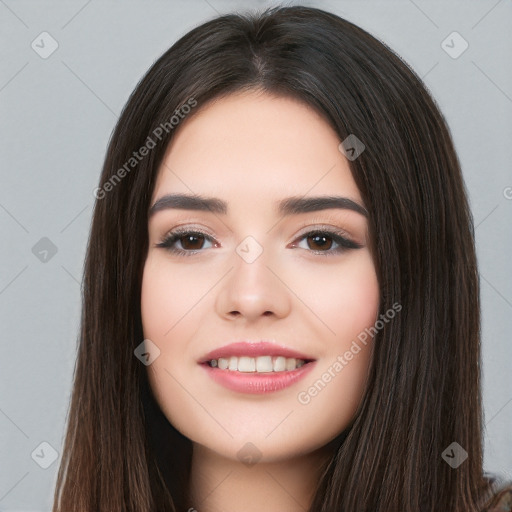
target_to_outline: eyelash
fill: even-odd
[[[293,243],[299,242],[312,235],[316,235],[325,236],[332,239],[338,246],[335,250],[317,251],[306,249],[315,254],[322,256],[331,256],[339,254],[351,249],[360,249],[362,245],[345,237],[345,233],[341,231],[319,228],[307,232],[303,234],[297,239]],[[181,238],[186,235],[202,236],[212,243],[215,242],[215,238],[200,230],[186,228],[184,229],[177,229],[168,233],[167,236],[159,243],[155,247],[164,248],[171,253],[181,256],[192,256],[202,251],[201,249],[197,250],[186,250],[178,249],[171,246]]]

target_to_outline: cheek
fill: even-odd
[[[176,306],[176,301],[170,300],[174,293],[170,293],[170,284],[166,278],[163,266],[156,263],[149,257],[144,268],[141,291],[141,312],[143,328],[145,337],[150,339],[158,344],[159,338],[164,336],[165,332],[170,328]],[[179,287],[179,283],[173,282],[173,288]]]
[[[373,261],[369,252],[361,251],[351,259],[334,270],[324,269],[316,275],[316,283],[324,282],[323,293],[319,293],[319,287],[315,287],[314,300],[315,312],[330,329],[330,335],[326,335],[321,360],[315,375],[303,386],[298,398],[306,411],[320,423],[331,425],[327,428],[334,435],[344,428],[353,417],[360,402],[364,391],[370,361],[373,337],[368,334],[369,328],[373,327],[378,316],[380,296],[379,285]]]
[[[157,358],[147,367],[148,375],[152,384],[155,395],[159,395],[165,389],[172,387],[174,381],[168,372],[175,373],[175,365],[184,366],[185,359],[184,355],[187,353],[188,341],[193,335],[194,327],[197,323],[198,306],[193,307],[198,300],[195,294],[201,292],[190,282],[190,277],[179,273],[163,260],[149,256],[144,268],[141,291],[141,315],[144,339],[148,339],[157,346],[160,352]],[[173,396],[172,392],[166,399]]]
[[[333,301],[336,306],[337,312],[334,318],[335,324],[334,330],[340,333],[343,339],[353,339],[367,328],[374,325],[379,311],[380,291],[375,269],[370,254],[366,252],[361,258],[357,259],[346,274],[339,280]]]
[[[185,270],[169,263],[162,255],[149,256],[146,261],[144,269],[141,291],[141,313],[144,336],[154,341],[157,345],[162,344],[164,349],[172,339],[174,348],[183,338],[177,334],[190,330],[191,326],[197,325],[198,318],[204,306],[201,299],[211,285],[211,277],[195,270]]]
[[[291,277],[296,284],[297,295],[302,298],[314,314],[314,318],[324,334],[325,344],[325,355],[332,354],[333,349],[344,350],[350,345],[351,341],[367,328],[374,325],[378,315],[380,295],[379,285],[373,261],[367,249],[357,251],[339,265],[316,266],[312,272],[297,272]]]
[[[194,418],[199,413],[193,409],[195,404],[182,386],[191,387],[186,381],[187,373],[192,370],[194,365],[190,352],[189,340],[194,337],[195,331],[200,324],[199,317],[202,313],[200,298],[206,291],[199,284],[201,277],[191,272],[181,272],[159,255],[149,255],[145,263],[141,289],[141,313],[144,339],[148,339],[158,347],[160,354],[146,369],[150,386],[157,402],[169,421],[179,429],[188,425],[188,418]]]

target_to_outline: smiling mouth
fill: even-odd
[[[289,358],[282,356],[276,356],[265,355],[257,357],[241,356],[233,356],[215,359],[211,359],[203,363],[212,368],[217,368],[221,370],[233,371],[237,371],[241,373],[268,373],[292,371],[314,361],[313,359],[307,359]]]

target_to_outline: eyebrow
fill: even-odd
[[[277,212],[283,216],[296,215],[310,212],[336,208],[350,210],[354,211],[368,218],[368,212],[363,206],[351,199],[339,196],[319,196],[317,197],[289,197],[278,202],[277,207]],[[225,215],[228,211],[228,204],[224,201],[218,198],[184,194],[167,194],[158,199],[151,207],[149,211],[149,217],[153,216],[156,212],[168,209],[178,209],[202,211],[207,211],[218,214]]]

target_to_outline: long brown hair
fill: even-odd
[[[299,99],[322,114],[342,140],[353,134],[365,144],[365,151],[349,165],[369,214],[369,226],[381,295],[381,313],[399,301],[402,311],[376,335],[367,387],[358,412],[319,481],[310,512],[359,512],[478,511],[491,494],[490,480],[482,470],[482,411],[480,381],[480,304],[473,222],[459,163],[446,122],[426,88],[413,70],[383,43],[349,21],[319,9],[295,6],[274,8],[259,14],[221,16],[201,25],[182,37],[154,63],[130,96],[110,140],[97,194],[84,271],[81,330],[65,442],[55,493],[54,512],[182,511],[186,506],[191,442],[175,430],[160,411],[149,390],[145,368],[133,353],[143,339],[140,309],[141,277],[148,246],[148,208],[159,166],[174,131],[169,120],[184,111],[183,105],[196,103],[192,115],[211,99],[237,91],[255,89]],[[468,458],[455,469],[441,455],[455,441],[468,453]],[[146,156],[132,162],[134,152],[149,144],[148,137],[155,143]]]

